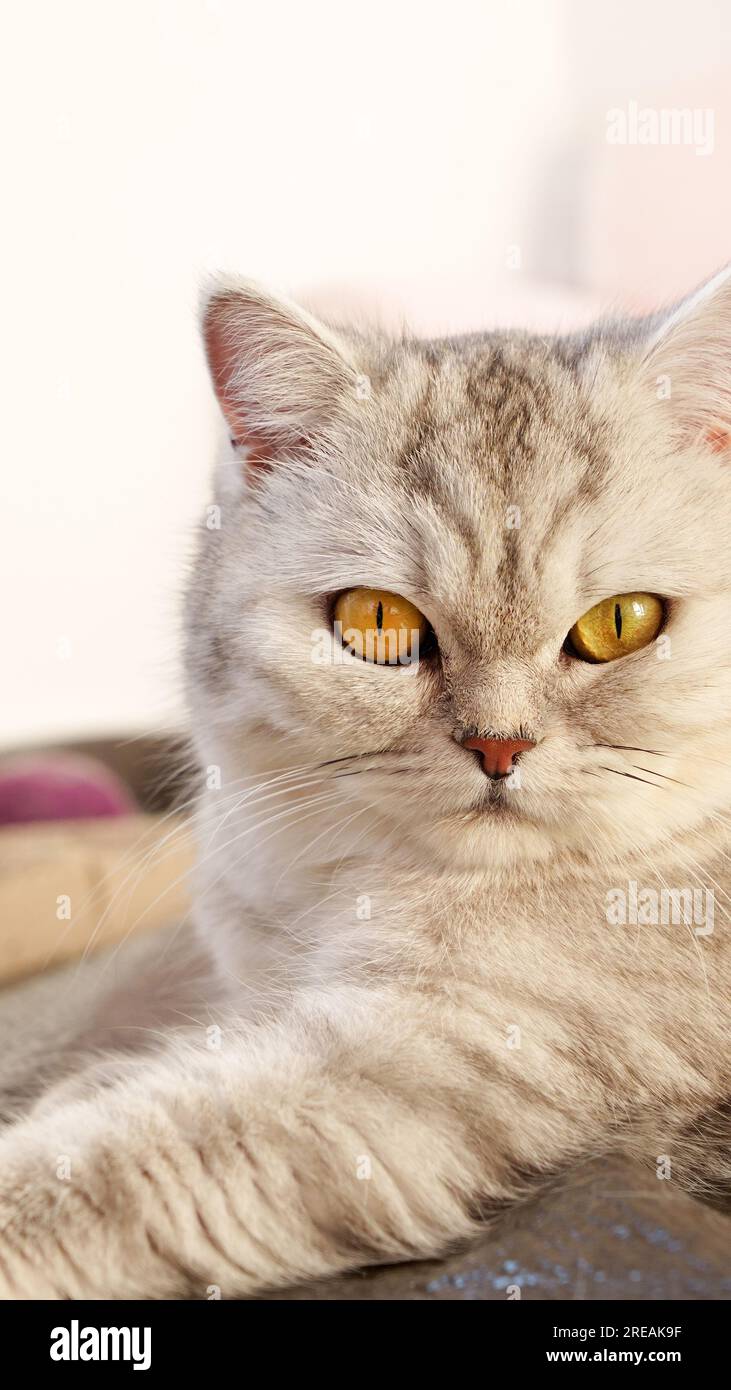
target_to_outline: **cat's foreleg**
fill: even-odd
[[[93,1100],[79,1101],[15,1126],[0,1143],[0,1294],[5,1297],[150,1298],[245,1295],[369,1263],[432,1256],[478,1229],[480,1212],[523,1191],[530,1162],[549,1165],[560,1159],[566,1121],[554,1126],[548,1113],[521,1108],[519,1142],[510,1131],[516,1100],[490,1072],[489,1057],[468,1068],[453,1039],[408,1015],[408,1000],[382,1001],[378,1016],[352,998],[332,1007],[312,1006],[279,1026],[256,1029],[246,1036],[223,1036],[213,1052],[193,1039]]]

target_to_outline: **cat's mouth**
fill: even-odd
[[[508,786],[505,779],[486,780],[486,785],[479,802],[475,808],[478,814],[485,815],[498,816],[502,819],[512,819],[519,821],[527,819],[524,808],[520,806],[519,798],[514,790]]]

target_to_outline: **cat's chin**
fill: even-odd
[[[530,821],[524,812],[519,812],[504,802],[494,802],[457,816],[445,817],[422,829],[421,846],[431,863],[452,871],[467,872],[494,871],[550,863],[555,857],[559,846],[553,828]]]

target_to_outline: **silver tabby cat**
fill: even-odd
[[[679,1182],[717,1202],[728,1192],[731,987],[728,830],[731,805],[731,279],[725,272],[671,313],[556,339],[497,333],[427,342],[331,327],[246,283],[218,283],[203,307],[203,339],[227,434],[187,596],[187,680],[198,781],[195,933],[135,943],[111,970],[94,965],[9,996],[0,1012],[5,1127],[0,1132],[0,1290],[5,1297],[140,1298],[240,1296],[371,1263],[430,1256],[475,1233],[485,1220],[593,1154],[631,1153],[654,1167],[661,1155]],[[384,613],[421,640],[417,660],[379,660]],[[376,625],[370,660],[342,638],[339,612]]]

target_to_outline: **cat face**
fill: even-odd
[[[662,323],[553,342],[497,335],[423,344],[337,333],[249,286],[224,287],[211,296],[203,327],[213,379],[232,439],[219,465],[216,511],[209,516],[189,604],[189,680],[200,746],[208,762],[222,761],[225,781],[255,771],[320,766],[337,779],[345,815],[362,811],[367,836],[395,833],[414,855],[462,870],[546,859],[562,852],[606,855],[646,847],[725,808],[731,788],[731,474],[728,457],[729,377],[718,340],[731,329],[731,283],[724,278]],[[364,612],[406,613],[420,636],[419,659],[384,664],[343,643],[336,615]],[[474,738],[524,743],[506,777],[486,776],[482,751],[464,746]]]

